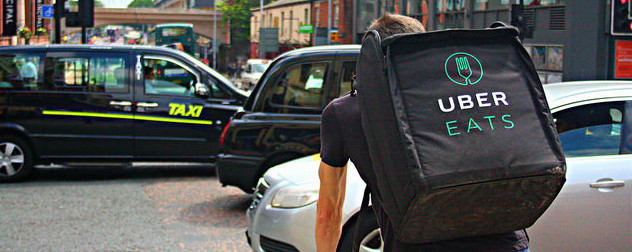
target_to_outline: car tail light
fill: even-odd
[[[223,149],[224,141],[227,131],[227,130],[230,125],[230,121],[228,121],[228,122],[225,126],[221,135],[220,140],[220,149]]]

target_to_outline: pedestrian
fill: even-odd
[[[322,114],[321,125],[321,160],[319,169],[320,185],[320,191],[317,206],[316,233],[316,241],[318,252],[324,252],[335,251],[342,231],[341,222],[346,183],[346,169],[349,159],[353,162],[362,178],[369,185],[376,181],[366,139],[362,127],[358,99],[352,91],[332,101],[325,109]],[[374,199],[372,206],[377,217],[384,245],[384,251],[528,251],[528,240],[525,230],[489,235],[469,237],[429,243],[402,243],[396,239],[388,216],[380,205],[380,201]],[[369,31],[376,30],[382,38],[401,33],[415,33],[424,32],[424,27],[418,20],[400,15],[386,13],[370,25]]]

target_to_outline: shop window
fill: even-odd
[[[531,57],[535,67],[538,71],[540,79],[543,84],[561,82],[563,77],[562,73],[563,71],[563,47],[560,45],[539,45],[525,45],[525,49]]]

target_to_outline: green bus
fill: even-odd
[[[167,23],[156,25],[154,32],[155,45],[158,46],[166,46],[182,50],[193,56],[195,54],[196,46],[196,42],[195,35],[193,29],[193,25],[188,23]]]

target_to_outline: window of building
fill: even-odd
[[[622,119],[624,112],[624,102],[611,102],[607,103],[600,103],[587,105],[571,108],[555,113],[554,118],[564,153],[567,157],[590,156],[613,155],[618,155],[621,143],[621,131]]]
[[[281,35],[283,35],[285,31],[284,28],[285,19],[284,12],[281,12],[281,30],[280,28],[281,32]]]
[[[71,57],[54,57],[46,58],[47,65],[53,66],[49,69],[45,69],[45,84],[48,90],[57,91],[86,92],[109,93],[128,93],[130,84],[127,69],[127,63],[124,56],[114,56],[110,55],[106,56],[97,55],[99,56]]]
[[[316,12],[315,19],[315,27],[321,27],[319,26],[320,22],[320,8],[316,7],[315,7],[315,14]]]
[[[299,108],[321,108],[323,100],[323,84],[325,79],[329,64],[328,62],[319,62],[315,63],[307,63],[295,65],[288,68],[279,80],[274,89],[273,94],[270,99],[271,105]]]
[[[421,22],[425,28],[429,29],[428,25],[429,13],[428,4],[427,0],[423,0],[419,1],[410,1],[406,3],[406,9],[408,10],[409,16],[410,16],[417,19],[421,21]]]
[[[340,27],[339,26],[339,5],[337,4],[333,6],[333,22],[332,26],[336,28]]]
[[[40,63],[41,57],[36,54],[8,54],[6,55],[0,55],[0,90],[41,90],[40,76],[41,68]]]
[[[306,8],[305,10],[304,8],[304,24],[310,24],[309,17],[309,12],[307,11],[310,11]]]
[[[543,84],[553,83],[562,81],[563,73],[563,60],[564,56],[563,51],[563,46],[559,45],[554,45],[526,44],[524,47],[531,57],[535,67],[538,71],[540,79]]]
[[[496,10],[509,9],[511,5],[517,3],[512,0],[474,0],[474,10]],[[565,0],[523,0],[523,4],[526,6],[542,6],[557,5],[561,5],[565,4]]]
[[[436,21],[437,19],[436,29],[461,28],[464,26],[464,18],[465,0],[436,0],[436,8],[437,14]]]
[[[290,11],[289,18],[289,29],[288,33],[290,34],[290,38],[291,38],[294,32],[293,29],[293,21],[294,23],[293,16],[293,11]]]

